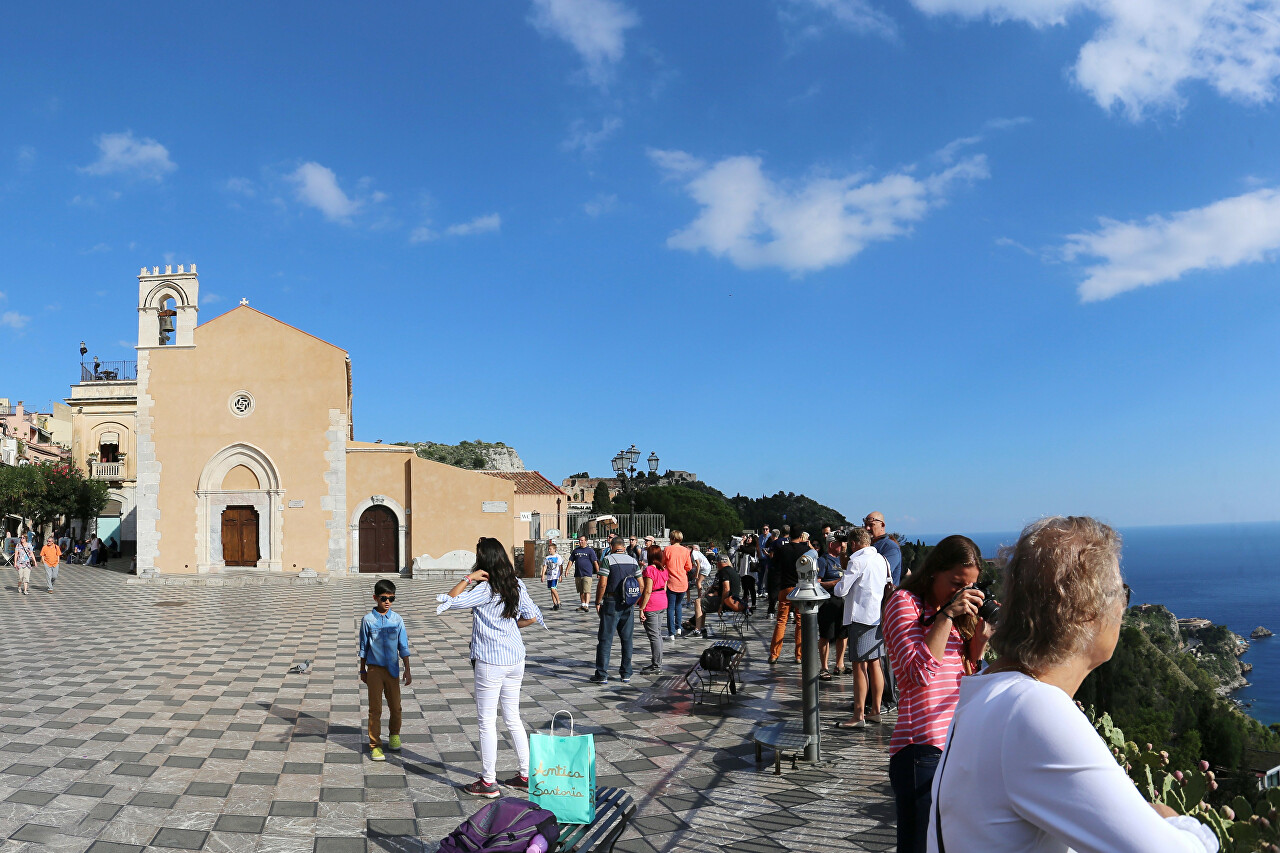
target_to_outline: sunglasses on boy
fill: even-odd
[[[377,596],[377,601],[388,602],[395,602],[396,596],[394,595],[381,595]]]

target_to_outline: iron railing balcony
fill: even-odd
[[[81,363],[81,382],[137,382],[137,361],[112,361],[106,362]]]

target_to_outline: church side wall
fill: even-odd
[[[437,558],[453,550],[474,551],[477,540],[483,536],[498,538],[510,552],[514,544],[515,492],[513,483],[480,472],[470,471],[415,457],[411,459],[412,511],[410,526],[412,555],[416,557],[427,553]],[[507,502],[507,512],[482,512],[483,503],[501,501]]]

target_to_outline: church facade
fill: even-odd
[[[131,509],[139,574],[198,574],[237,571],[291,572],[309,568],[321,573],[399,572],[423,554],[437,557],[454,550],[473,550],[479,536],[493,536],[512,548],[514,486],[510,482],[419,458],[412,448],[354,441],[352,361],[344,350],[250,307],[246,302],[198,326],[199,281],[193,266],[143,269],[139,277],[139,317],[134,418],[113,418],[110,438],[131,448],[120,471],[134,479],[113,484]],[[74,453],[83,465],[103,430],[91,412],[78,411]]]

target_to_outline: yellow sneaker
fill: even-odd
[[[390,735],[389,738],[388,749],[392,751],[400,751],[402,748],[402,743],[400,735]]]
[[[370,758],[372,761],[379,762],[386,760],[385,754],[381,748],[375,747],[370,750]]]

